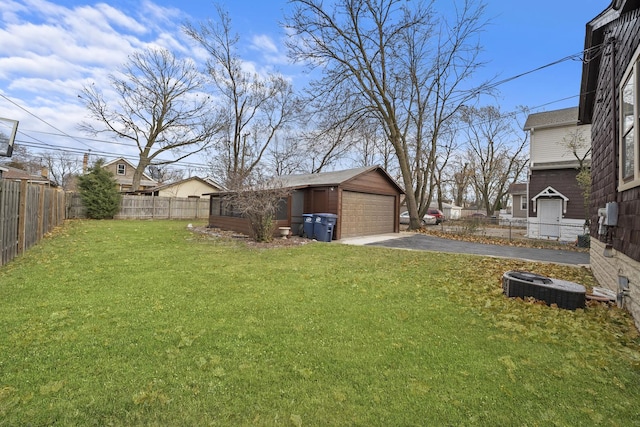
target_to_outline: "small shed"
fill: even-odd
[[[360,168],[313,174],[290,175],[277,177],[283,188],[292,189],[291,195],[282,202],[277,218],[277,227],[291,227],[293,234],[299,234],[303,223],[303,214],[328,213],[337,214],[337,222],[334,231],[333,239],[399,232],[400,197],[404,192],[391,176],[382,168],[378,166]],[[250,229],[246,219],[234,217],[232,213],[226,213],[221,200],[226,193],[210,193],[209,226],[248,233]]]

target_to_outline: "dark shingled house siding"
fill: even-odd
[[[557,170],[536,170],[532,171],[529,182],[529,217],[536,217],[538,213],[533,211],[534,203],[530,200],[545,189],[550,186],[562,194],[569,199],[566,212],[563,217],[569,219],[585,219],[584,199],[581,191],[576,181],[577,169],[559,169]]]
[[[619,203],[619,211],[618,226],[614,230],[611,238],[614,248],[635,260],[640,261],[640,186],[621,193],[617,191],[618,161],[618,124],[619,104],[618,93],[622,78],[632,57],[640,42],[640,10],[635,10],[610,23],[604,31],[604,42],[614,36],[616,53],[612,56],[612,46],[608,45],[601,56],[592,122],[592,184],[591,207],[591,236],[599,239],[597,209],[605,206],[607,202],[615,201]],[[613,60],[615,56],[615,80],[613,73]],[[614,98],[616,103],[614,108],[612,102]]]

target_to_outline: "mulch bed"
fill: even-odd
[[[291,234],[285,239],[276,237],[270,242],[257,242],[249,236],[244,234],[233,231],[218,229],[220,228],[209,228],[204,226],[202,227],[188,227],[192,232],[223,240],[244,242],[248,247],[263,248],[273,248],[297,246],[303,245],[315,242],[316,241]]]

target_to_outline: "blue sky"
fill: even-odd
[[[107,0],[103,2],[71,0],[1,0],[0,5],[0,117],[20,120],[18,143],[25,142],[31,148],[86,150],[90,148],[95,152],[132,154],[122,146],[87,140],[75,127],[87,114],[77,97],[84,85],[94,82],[98,85],[105,84],[106,75],[118,68],[134,50],[150,45],[158,45],[189,54],[189,42],[180,31],[180,25],[187,20],[195,22],[215,16],[214,2],[187,0]],[[535,69],[581,51],[584,44],[585,24],[609,6],[610,0],[538,0],[534,2],[515,2],[511,0],[487,0],[487,18],[492,20],[480,40],[485,49],[481,57],[488,62],[482,75],[506,79]],[[241,35],[242,56],[256,69],[277,69],[291,78],[294,84],[302,82],[302,68],[288,63],[283,42],[283,30],[278,26],[289,3],[285,0],[223,0],[218,2],[231,14],[233,28]],[[578,60],[565,62],[530,74],[500,86],[497,100],[483,100],[499,105],[502,112],[513,111],[518,105],[528,106],[534,111],[550,110],[577,105],[580,84],[581,64]],[[438,7],[449,7],[451,0],[435,0]]]

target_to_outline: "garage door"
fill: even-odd
[[[370,194],[348,191],[344,191],[342,195],[342,205],[341,232],[341,237],[352,237],[388,233],[394,232],[395,210],[395,197],[389,196]]]

